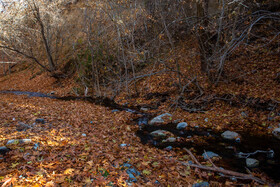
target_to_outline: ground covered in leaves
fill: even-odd
[[[114,186],[125,186],[130,184],[138,186],[187,186],[204,181],[208,181],[210,185],[232,185],[244,183],[254,185],[258,184],[251,181],[239,181],[233,180],[229,177],[222,177],[218,174],[188,167],[180,163],[192,160],[191,156],[181,149],[177,148],[170,151],[156,148],[148,144],[143,145],[135,133],[139,128],[134,121],[139,115],[124,111],[114,112],[112,108],[97,105],[81,100],[64,101],[55,99],[31,97],[11,94],[0,94],[0,132],[0,146],[5,146],[9,140],[31,139],[31,142],[25,143],[17,141],[6,146],[11,149],[6,155],[0,156],[0,183],[5,186],[13,185],[55,186],[59,185],[66,186]],[[178,85],[172,84],[178,79],[176,75],[167,71],[136,82],[141,95],[128,98],[126,93],[120,94],[115,100],[120,104],[124,104],[129,107],[148,107],[150,116],[155,116],[167,112],[173,115],[168,122],[179,122],[186,121],[191,128],[198,127],[212,129],[218,132],[229,130],[254,134],[271,136],[271,130],[279,126],[280,118],[276,111],[260,110],[240,101],[237,105],[233,106],[230,102],[215,100],[206,104],[205,112],[191,113],[186,111],[177,105],[178,91]],[[227,81],[222,82],[216,87],[210,84],[206,77],[199,72],[198,56],[195,49],[180,47],[175,55],[184,54],[177,58],[181,65],[183,74],[190,77],[196,76],[203,90],[206,102],[225,93],[234,96],[245,96],[244,102],[247,98],[254,98],[260,102],[268,100],[275,104],[280,101],[280,84],[273,79],[280,70],[279,56],[275,55],[265,56],[261,53],[237,57],[231,60],[227,68],[228,74]],[[31,91],[47,93],[54,91],[57,96],[74,95],[73,88],[79,86],[71,79],[58,82],[44,73],[37,73],[32,69],[28,68],[23,70],[19,69],[11,75],[0,77],[0,90],[14,90]],[[133,168],[141,173],[136,176],[137,182],[133,184],[127,170]],[[275,182],[261,172],[250,171],[256,176],[270,183]],[[212,165],[208,161],[204,161],[201,155],[196,155],[196,150],[190,149],[203,164]],[[176,67],[172,60],[174,56],[170,53],[169,65]],[[185,93],[184,102],[187,103],[191,100],[186,96],[194,93]],[[157,71],[166,68],[165,64],[158,64]],[[35,123],[37,119],[44,119],[45,123]],[[196,138],[196,142],[203,142],[202,138]],[[247,49],[240,49],[245,54]],[[186,78],[184,84],[189,83]]]

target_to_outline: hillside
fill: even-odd
[[[279,55],[273,55],[270,51],[262,53],[257,53],[243,49],[238,50],[237,56],[228,65],[228,81],[221,83],[217,86],[211,86],[206,76],[200,73],[196,50],[190,41],[178,44],[175,56],[179,56],[178,60],[181,65],[181,71],[185,76],[196,77],[203,91],[203,96],[196,101],[186,99],[176,105],[176,100],[180,94],[176,85],[168,85],[172,79],[176,79],[176,74],[164,73],[147,77],[138,82],[139,96],[128,97],[125,92],[116,97],[115,101],[124,107],[117,110],[110,106],[101,106],[82,100],[73,100],[67,101],[48,98],[29,97],[25,95],[16,95],[9,93],[1,93],[1,134],[0,145],[8,147],[10,151],[1,157],[1,181],[4,186],[9,184],[18,185],[72,186],[93,185],[108,186],[118,185],[153,186],[224,185],[248,184],[255,185],[263,182],[267,184],[278,183],[280,178],[274,174],[279,172],[279,151],[278,146],[279,140],[273,137],[272,130],[278,127],[280,122],[279,109],[279,100],[280,84],[273,79],[280,70]],[[0,77],[0,84],[1,90],[16,90],[46,93],[54,92],[56,96],[75,95],[73,89],[77,85],[73,79],[67,79],[57,82],[54,78],[50,78],[47,73],[37,73],[38,69],[27,66],[27,68],[18,68],[10,75]],[[260,167],[246,169],[257,179],[243,173],[245,180],[239,180],[242,176],[237,177],[229,174],[222,175],[209,169],[197,169],[184,165],[191,161],[197,164],[201,164],[215,169],[215,165],[228,170],[246,173],[244,166],[246,158],[237,159],[234,155],[240,151],[244,153],[251,153],[258,151],[268,152],[250,156],[260,161]],[[227,130],[238,132],[241,143],[221,140],[220,135]],[[144,117],[151,118],[164,113],[168,113],[173,117],[163,118],[165,122],[159,122],[154,125],[145,125]],[[207,161],[201,156],[204,150],[211,151],[220,156]],[[161,129],[164,135],[158,139],[148,134]],[[182,130],[175,130],[178,122],[185,122],[189,125]],[[23,143],[15,141],[11,144],[6,145],[9,140],[18,140],[31,138],[31,142]],[[130,113],[126,108],[136,109],[142,113]],[[270,150],[274,151],[274,158],[266,157]],[[196,108],[198,112],[187,112],[184,107],[188,109]],[[164,66],[158,65],[157,70],[164,70]],[[192,159],[193,155],[198,159],[199,163]],[[167,139],[167,143],[162,143],[162,139]],[[188,152],[182,148],[187,148]]]
[[[159,0],[119,1],[105,0],[85,1],[87,0],[58,1],[28,0],[22,1],[8,0],[0,1],[0,186],[7,186],[191,186],[195,187],[216,186],[278,186],[280,182],[280,62],[280,1],[258,0],[236,1],[230,0],[201,0],[193,1]],[[17,62],[8,68],[7,61]]]

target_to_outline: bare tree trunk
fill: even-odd
[[[33,6],[34,15],[39,24],[40,28],[41,36],[42,37],[46,52],[47,58],[48,58],[49,66],[50,71],[52,72],[56,70],[56,67],[54,62],[53,59],[48,41],[46,37],[45,31],[45,27],[43,22],[41,18],[39,7],[38,8],[34,1],[33,0],[33,4],[34,8]]]
[[[210,35],[207,30],[208,22],[208,6],[209,0],[201,0],[197,2],[197,16],[200,22],[201,19],[201,25],[197,28],[198,30],[198,40],[200,53],[201,65],[201,71],[205,73],[208,73],[209,71],[209,63],[208,61],[212,54],[211,46],[209,42],[209,35]]]

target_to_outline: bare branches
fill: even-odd
[[[35,62],[44,69],[48,71],[49,72],[50,72],[52,71],[47,68],[47,67],[40,63],[38,59],[31,55],[29,55],[17,49],[12,48],[7,46],[4,46],[0,45],[0,48],[2,48],[10,50],[22,55],[27,58],[33,60]]]
[[[216,172],[224,174],[231,177],[235,177],[244,180],[251,180],[256,182],[260,184],[266,184],[266,182],[250,174],[245,174],[233,171],[220,168],[214,166],[214,167],[205,166],[201,165],[195,157],[191,152],[191,151],[185,148],[184,149],[191,157],[196,164],[190,163],[191,162],[185,163],[187,162],[176,161],[183,165],[204,170]]]

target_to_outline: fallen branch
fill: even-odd
[[[195,157],[190,150],[189,150],[185,148],[182,149],[184,150],[190,155],[193,160],[197,165],[202,166]]]
[[[260,184],[266,184],[266,182],[260,179],[249,174],[246,174],[233,171],[220,168],[216,167],[214,167],[204,166],[199,163],[195,157],[191,152],[191,151],[185,148],[183,149],[188,152],[188,153],[197,164],[188,163],[179,161],[176,162],[180,162],[183,165],[195,168],[211,171],[221,173],[229,176],[233,176],[238,178],[240,179],[247,180],[251,180],[259,183]]]

